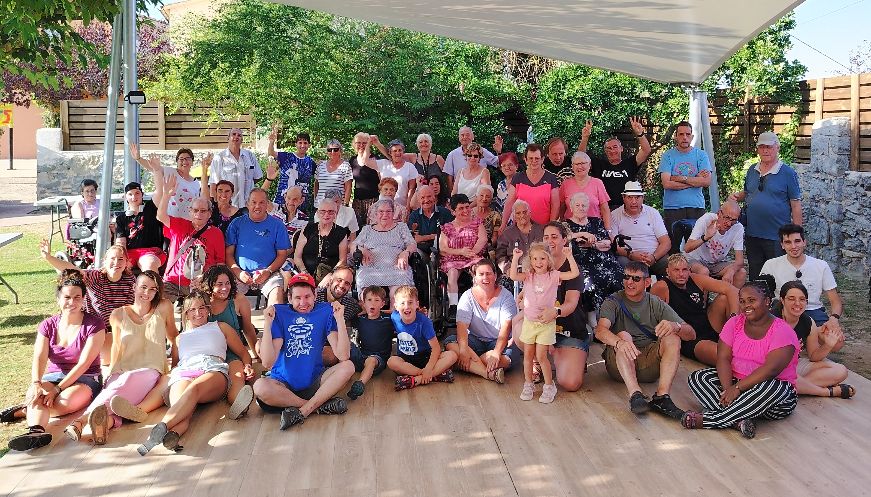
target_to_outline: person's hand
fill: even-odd
[[[255,272],[254,279],[254,283],[259,286],[261,286],[268,281],[272,274],[267,270],[265,269],[260,271]]]
[[[265,319],[274,319],[275,315],[275,310],[274,306],[268,306],[263,310],[263,315]]]
[[[621,337],[615,344],[615,348],[617,353],[623,354],[625,358],[633,361],[640,355],[640,351],[631,340],[626,339]]]
[[[520,248],[516,247],[515,247],[512,252],[512,254],[514,258],[518,258],[522,256],[523,255],[523,251]]]
[[[268,159],[266,175],[267,180],[270,178],[277,179],[278,170],[277,161],[271,155]]]
[[[710,171],[706,170],[703,170],[699,172],[698,173],[696,176],[697,177],[707,178],[711,176]]]
[[[501,356],[494,350],[488,350],[483,356],[483,360],[487,368],[488,373],[498,369]]]
[[[543,310],[539,317],[536,321],[540,323],[548,323],[552,322],[556,319],[557,315],[557,311],[555,307],[551,307]]]
[[[599,250],[600,251],[606,252],[610,250],[612,245],[611,241],[608,239],[605,239],[595,242],[595,248]]]
[[[50,248],[49,241],[46,239],[42,239],[39,243],[39,247],[41,258],[46,259],[50,254]]]
[[[137,144],[135,143],[130,143],[129,147],[130,153],[132,158],[136,161],[140,160],[141,157],[139,148]]]
[[[720,397],[720,405],[724,407],[728,407],[741,393],[739,389],[733,384],[725,388]]]
[[[60,393],[59,387],[55,384],[49,383],[48,387],[45,390],[44,396],[42,398],[42,404],[46,407],[51,409],[54,405],[56,399]]]
[[[593,125],[592,121],[591,120],[587,120],[581,131],[581,137],[584,139],[589,139]]]
[[[254,379],[255,373],[255,371],[252,364],[245,364],[243,367],[243,373],[245,377],[246,381]]]
[[[362,255],[362,265],[371,265],[374,261],[374,256],[372,252],[368,248],[362,247],[360,248]]]
[[[502,136],[497,134],[494,138],[493,148],[497,155],[501,154],[503,149],[504,141]]]
[[[570,246],[564,246],[562,250],[563,255],[568,258],[571,257],[572,257],[572,250]]]
[[[171,174],[164,177],[164,194],[168,199],[175,195],[176,191],[177,183],[177,175]]]
[[[654,330],[655,335],[660,338],[663,338],[678,332],[680,328],[680,324],[678,323],[665,320],[661,320],[656,326]]]
[[[838,319],[833,316],[830,316],[828,321],[825,324],[826,328],[843,336],[842,328]]]
[[[732,193],[728,195],[727,199],[733,201],[738,202],[738,194],[736,193]]]
[[[829,347],[830,349],[834,347],[841,341],[844,339],[844,334],[840,329],[836,330],[832,328],[826,322],[821,328],[820,333],[823,339],[823,343]]]
[[[246,271],[242,271],[239,273],[238,280],[242,283],[250,286],[253,282],[253,279],[251,274]]]
[[[468,345],[459,345],[458,358],[457,362],[460,367],[463,371],[469,371],[470,366],[472,359],[472,352]]]
[[[634,260],[642,262],[648,266],[652,266],[655,262],[655,259],[652,254],[645,252],[634,251],[629,255],[635,255],[636,258]]]
[[[213,159],[213,155],[211,152],[207,152],[203,157],[201,161],[201,167],[203,175],[208,175],[209,170]]]
[[[369,141],[371,145],[379,144],[381,142],[380,141],[377,135],[373,134],[370,134],[370,139]]]
[[[429,366],[422,369],[420,376],[421,380],[421,384],[427,384],[431,382],[434,376],[433,372],[433,368]]]
[[[396,267],[401,270],[406,270],[409,265],[408,260],[410,255],[407,250],[402,252],[398,255]]]
[[[633,131],[636,136],[640,134],[644,133],[644,128],[642,123],[640,117],[630,116],[629,119],[630,125]]]
[[[717,233],[717,219],[715,218],[706,226],[704,234],[705,238],[709,240]]]
[[[268,136],[268,140],[273,143],[277,140],[278,130],[278,124],[274,123],[271,130],[270,134]]]
[[[344,319],[345,306],[338,301],[335,301],[331,303],[333,310],[334,317]]]
[[[25,404],[29,407],[34,407],[42,405],[44,396],[47,392],[42,385],[43,381],[38,383],[32,383],[28,389],[25,398]]]

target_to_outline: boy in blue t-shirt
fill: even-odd
[[[457,360],[457,355],[452,351],[441,351],[441,346],[436,337],[432,322],[426,315],[417,312],[419,305],[417,289],[411,286],[401,286],[394,292],[394,302],[395,310],[390,316],[396,330],[397,342],[397,355],[390,357],[386,366],[397,373],[395,387],[397,391],[436,381],[452,383],[454,379],[451,367]]]
[[[270,376],[258,379],[253,386],[258,405],[266,412],[281,412],[280,429],[284,430],[294,425],[302,423],[313,411],[322,414],[343,414],[348,410],[344,400],[335,396],[354,373],[354,366],[349,359],[350,343],[343,316],[344,306],[338,302],[330,304],[315,302],[315,282],[311,275],[301,273],[292,277],[289,282],[290,305],[279,304],[268,307],[264,313],[265,319],[264,329],[271,335],[271,341],[266,337],[260,341],[259,353],[264,367],[270,368]],[[325,370],[322,360],[322,349],[328,341],[339,363]]]
[[[385,369],[392,350],[392,342],[395,331],[390,315],[382,312],[387,296],[384,288],[374,285],[363,289],[361,305],[365,312],[358,317],[357,335],[359,343],[359,347],[352,343],[350,356],[357,372],[361,372],[359,379],[353,383],[347,395],[353,401],[364,393],[365,385],[373,376],[377,376]]]

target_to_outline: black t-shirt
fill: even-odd
[[[349,234],[349,230],[336,224],[334,224],[329,234],[324,237],[320,237],[319,232],[319,223],[313,223],[309,222],[304,229],[303,233],[306,238],[306,243],[302,250],[302,259],[307,271],[311,274],[315,274],[318,264],[325,264],[329,266],[335,266],[339,260],[339,247],[341,243]]]
[[[798,338],[801,342],[802,348],[806,348],[806,341],[811,331],[813,324],[813,320],[804,312],[800,317],[794,329]],[[775,306],[771,313],[777,317],[782,318],[782,308],[779,306]]]
[[[377,171],[367,166],[358,164],[356,155],[350,159],[349,164],[351,165],[354,182],[354,200],[364,200],[377,199],[379,195],[378,186],[380,179]]]
[[[610,198],[609,206],[612,211],[623,204],[622,193],[625,188],[625,183],[629,181],[637,181],[637,174],[640,169],[636,161],[635,156],[628,156],[623,158],[619,164],[613,166],[606,158],[597,156],[591,158],[591,165],[590,176],[601,179]]]
[[[212,199],[212,210],[210,219],[210,223],[214,226],[219,228],[224,233],[225,233],[231,221],[236,218],[244,215],[248,212],[247,207],[239,208],[236,213],[228,218],[222,215],[216,201]]]
[[[151,248],[162,248],[163,244],[163,224],[157,220],[157,208],[153,201],[147,200],[144,204],[141,212],[132,216],[122,213],[116,217],[116,237],[126,239],[126,246],[128,249]]]
[[[577,307],[574,312],[567,316],[559,317],[556,321],[557,327],[569,331],[571,337],[581,340],[585,340],[588,335],[585,319],[585,314],[580,303],[580,296],[579,294]],[[576,290],[583,293],[583,274],[579,276],[570,280],[561,281],[557,293],[557,301],[562,305],[565,301],[566,292],[570,290]],[[559,270],[565,272],[570,270],[570,265],[567,259]]]
[[[557,166],[553,164],[549,157],[545,157],[544,162],[544,168],[550,172],[557,176],[560,184],[568,178],[575,176],[571,165],[571,157],[568,153],[561,164]]]

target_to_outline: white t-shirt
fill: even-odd
[[[396,169],[393,164],[389,159],[380,159],[376,161],[381,179],[388,177],[392,178],[398,182],[398,189],[395,198],[395,202],[403,205],[407,205],[407,196],[409,189],[409,183],[416,181],[419,175],[414,165],[406,161],[401,168]]]
[[[234,195],[231,204],[238,207],[245,207],[251,190],[255,187],[255,181],[261,178],[263,173],[259,163],[251,151],[244,149],[240,149],[240,156],[238,162],[228,149],[224,149],[215,156],[211,164],[209,184],[216,184],[222,180],[230,181],[234,186]]]
[[[660,243],[658,238],[668,234],[662,217],[658,211],[647,205],[643,205],[642,210],[638,217],[634,218],[625,213],[623,205],[611,213],[612,227],[616,230],[616,234],[620,234],[632,238],[626,242],[633,250],[653,254]]]
[[[467,165],[467,161],[461,147],[457,147],[448,154],[445,159],[445,166],[443,169],[444,173],[456,177]],[[498,157],[485,148],[482,148],[483,156],[480,162],[484,167],[496,167],[498,164]]]
[[[736,222],[723,234],[716,230],[714,236],[691,252],[687,253],[688,256],[699,261],[710,264],[726,261],[730,250],[740,251],[744,251],[744,227],[740,222]],[[701,240],[705,233],[707,226],[713,221],[717,220],[717,213],[706,213],[697,220],[695,225],[689,238],[692,240]]]
[[[788,261],[787,255],[767,260],[761,268],[760,274],[767,274],[775,277],[776,287],[775,295],[779,295],[780,288],[786,283],[790,281],[800,280],[808,290],[808,310],[814,310],[824,308],[821,299],[822,292],[831,290],[837,287],[833,274],[827,262],[807,255],[801,267],[797,268]],[[802,273],[800,278],[796,277],[797,270]]]
[[[195,178],[189,181],[181,177],[178,173],[176,168],[172,167],[164,167],[164,174],[169,175],[171,174],[176,176],[176,193],[169,201],[167,211],[169,216],[182,218],[190,220],[190,210],[193,200],[199,197],[201,193],[200,181]]]

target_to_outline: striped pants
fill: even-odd
[[[794,411],[797,404],[797,395],[793,385],[785,381],[774,379],[764,381],[743,392],[726,408],[719,404],[722,387],[716,368],[708,368],[692,372],[688,378],[688,384],[690,389],[704,407],[703,416],[703,427],[707,429],[730,427],[739,420],[749,418],[761,418],[771,420],[783,419]]]

